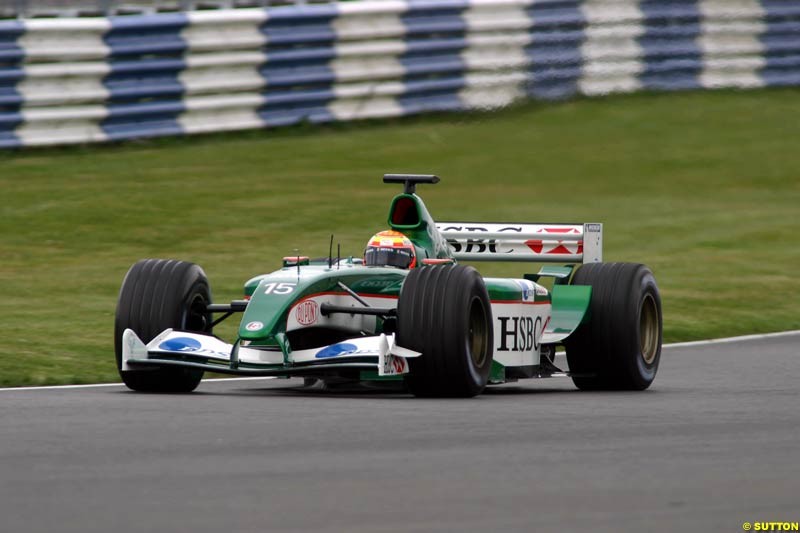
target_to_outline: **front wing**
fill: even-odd
[[[214,336],[168,329],[146,344],[130,328],[123,332],[122,345],[121,372],[171,366],[201,369],[224,374],[283,377],[309,375],[319,371],[347,369],[377,371],[379,376],[398,376],[409,372],[408,358],[419,357],[420,353],[395,345],[394,334],[354,338],[330,345],[312,349],[292,351],[286,354],[278,348],[267,350],[227,343]]]

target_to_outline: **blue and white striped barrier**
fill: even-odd
[[[524,98],[553,99],[631,91],[800,85],[800,0],[365,0],[334,4],[120,17],[0,21],[0,147],[78,143],[278,126],[306,121],[320,122],[396,116],[433,111],[496,108]]]

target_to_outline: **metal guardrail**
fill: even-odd
[[[134,15],[189,11],[224,9],[251,8],[328,3],[334,2],[337,0],[0,0],[0,19],[27,18],[77,17]]]

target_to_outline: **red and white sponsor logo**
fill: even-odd
[[[304,300],[298,304],[295,312],[295,316],[299,324],[306,326],[316,323],[318,316],[318,304],[313,300]]]
[[[406,363],[405,359],[397,358],[393,358],[392,364],[396,373],[401,374],[405,372],[406,372]]]
[[[577,228],[573,227],[547,227],[537,230],[538,233],[553,233],[574,234],[579,234],[582,232]]]
[[[535,239],[531,239],[524,242],[535,254],[570,255],[583,254],[583,240],[573,241],[566,241],[558,240],[554,242]],[[573,234],[577,235],[581,234],[581,230],[574,227],[546,227],[538,230],[537,233],[564,234]]]
[[[534,253],[539,254],[566,255],[574,255],[583,253],[583,241],[572,242],[558,241],[546,241],[535,239],[525,241],[525,243]]]
[[[394,356],[390,354],[387,354],[383,362],[383,371],[380,375],[395,375],[407,373],[409,370],[407,361],[403,358]]]

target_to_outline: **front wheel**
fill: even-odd
[[[203,370],[179,368],[151,368],[122,371],[121,367],[122,357],[122,335],[126,329],[131,329],[146,343],[168,328],[199,333],[211,333],[211,316],[206,307],[212,301],[208,280],[202,269],[196,264],[173,260],[147,259],[135,263],[128,271],[121,286],[115,318],[115,347],[117,368],[124,383],[132,390],[147,392],[190,392],[196,388],[203,376]]]
[[[578,388],[585,390],[611,389],[624,390],[644,390],[652,384],[659,366],[663,334],[661,298],[652,272],[645,265],[625,263],[595,263],[583,265],[573,277],[571,285],[590,285],[592,289],[588,323],[582,324],[574,334],[565,342],[568,364],[573,381]]]
[[[483,279],[474,268],[457,265],[427,266],[412,270],[404,282],[399,298],[397,312],[397,342],[400,346],[421,352],[421,356],[409,359],[410,371],[406,378],[408,389],[416,396],[472,397],[482,392],[487,383],[493,357],[493,332],[490,300]]]

